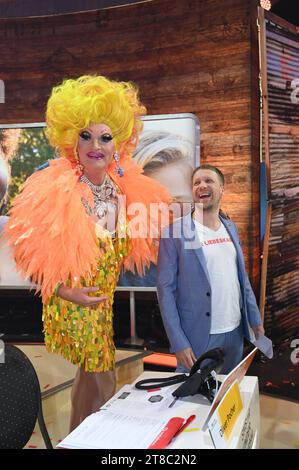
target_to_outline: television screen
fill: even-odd
[[[191,196],[190,178],[193,168],[199,164],[199,122],[195,115],[187,113],[186,114],[154,115],[143,117],[144,127],[140,137],[138,145],[133,157],[143,168],[145,175],[154,178],[167,187],[174,200],[173,210],[176,218],[190,210]],[[0,230],[2,230],[8,219],[12,200],[19,191],[22,184],[35,170],[50,159],[56,158],[54,149],[49,145],[45,133],[45,123],[32,123],[30,124],[0,125]],[[18,273],[6,247],[0,241],[0,287],[14,287],[19,288],[28,287],[31,283],[22,279]],[[155,266],[151,266],[143,278],[128,272],[121,275],[119,282],[119,290],[153,290],[156,284]]]

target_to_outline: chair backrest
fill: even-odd
[[[29,440],[32,435],[37,419],[41,420],[44,426],[41,403],[41,394],[39,382],[34,367],[26,355],[18,348],[10,344],[5,344],[4,352],[4,356],[0,362],[0,449],[12,449],[23,448]],[[41,431],[47,448],[52,448],[50,440],[45,427]]]

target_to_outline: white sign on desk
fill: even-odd
[[[202,428],[204,432],[208,427],[208,423],[218,406],[223,397],[229,388],[237,379],[240,384],[245,375],[257,351],[257,347],[247,355],[230,373],[226,376],[219,389],[214,399],[204,423]]]
[[[243,404],[240,392],[239,384],[236,379],[225,394],[210,420],[208,426],[215,448],[223,448],[227,447],[230,438],[235,427],[236,422],[243,408]]]
[[[259,416],[257,407],[258,391],[258,387],[253,395],[243,390],[240,395],[240,399],[242,399],[242,409],[240,409],[240,405],[233,393],[222,410],[222,417],[220,417],[218,408],[214,413],[208,424],[209,431],[215,448],[227,448],[250,449],[258,447],[259,435]],[[226,421],[227,415],[234,406],[234,410],[236,418],[234,422],[231,421],[231,426],[230,433],[226,432],[226,437],[224,434],[224,428],[228,428]],[[229,392],[228,391],[224,398],[219,405],[221,408],[221,404]],[[236,411],[238,407],[240,412],[238,417]]]

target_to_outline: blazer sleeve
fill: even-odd
[[[262,324],[262,321],[259,309],[257,304],[256,299],[249,280],[247,273],[245,271],[245,283],[246,303],[248,320],[251,327],[254,327],[259,325]]]
[[[170,344],[172,352],[176,352],[190,347],[190,344],[182,328],[179,313],[177,308],[176,299],[178,268],[178,255],[174,240],[172,237],[163,237],[163,233],[160,241],[158,261],[157,278],[157,290],[159,305],[163,322]]]

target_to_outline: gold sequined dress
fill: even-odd
[[[29,279],[35,284],[42,297],[44,306],[43,313],[45,340],[48,350],[58,353],[88,371],[108,371],[114,367],[114,352],[112,318],[113,295],[122,263],[124,268],[142,275],[145,268],[157,260],[158,248],[157,238],[163,225],[169,225],[168,208],[171,199],[168,193],[158,182],[142,174],[142,168],[131,160],[130,155],[122,155],[123,176],[118,175],[113,164],[106,172],[127,208],[136,201],[146,209],[140,224],[142,235],[122,237],[120,218],[117,212],[117,228],[116,236],[110,235],[113,231],[107,221],[110,234],[106,232],[106,237],[98,237],[96,228],[97,224],[92,216],[100,217],[104,207],[99,203],[95,214],[91,214],[96,205],[94,202],[100,193],[105,201],[110,192],[109,185],[93,192],[92,186],[81,180],[83,175],[79,175],[77,166],[69,158],[58,158],[51,161],[49,167],[41,171],[33,173],[25,182],[22,191],[14,199],[9,220],[4,231],[4,239],[10,246],[19,271],[25,279]],[[100,304],[96,309],[78,307],[57,297],[55,291],[61,282],[70,286],[99,286],[99,293],[108,297],[108,301]],[[124,224],[131,230],[135,223],[135,215],[126,212]],[[152,203],[158,203],[159,211],[151,211]],[[92,207],[89,214],[88,204]],[[153,236],[152,229],[157,235]]]
[[[113,339],[113,301],[115,289],[117,284],[123,259],[128,254],[129,246],[129,239],[126,232],[125,220],[118,217],[117,232],[113,237],[108,230],[101,229],[101,235],[98,239],[99,261],[97,270],[87,279],[81,279],[79,287],[99,286],[99,291],[91,294],[93,296],[108,296],[107,300],[92,308],[79,306],[71,302],[62,299],[54,294],[43,308],[43,319],[46,349],[50,352],[59,353],[74,364],[83,367],[86,372],[103,372],[115,369],[115,347]],[[85,206],[87,201],[82,201]]]

